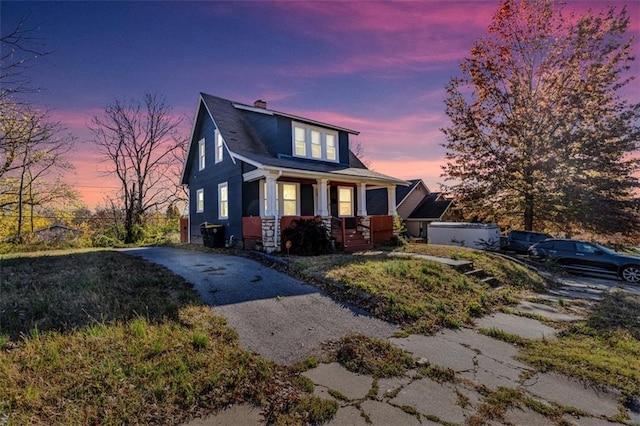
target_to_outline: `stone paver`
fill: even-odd
[[[369,400],[361,403],[361,408],[366,415],[367,415],[374,425],[399,425],[408,426],[426,424],[420,422],[417,417],[409,414],[398,408],[382,402]],[[438,423],[430,423],[435,425]]]
[[[568,406],[577,408],[591,414],[598,416],[614,416],[618,411],[617,400],[620,395],[618,391],[605,392],[597,390],[595,388],[586,386],[576,380],[554,373],[538,373],[523,383],[523,389],[548,401],[553,401],[563,406]]]
[[[576,418],[571,416],[565,415],[562,419],[570,425],[583,426],[615,426],[620,424],[618,423],[612,422],[605,420],[597,418],[589,417],[582,417]]]
[[[336,390],[346,397],[351,400],[362,399],[366,397],[372,386],[373,380],[371,377],[350,372],[343,367],[338,363],[332,363],[328,364],[321,364],[314,368],[301,374],[313,381],[317,385],[330,389]]]
[[[511,408],[505,413],[504,418],[505,422],[520,426],[553,426],[556,424],[544,416],[530,409],[526,408],[521,409],[519,408]]]
[[[350,405],[339,409],[334,418],[325,425],[330,426],[371,426],[362,415],[362,413],[359,409],[355,407]]]
[[[409,406],[414,408],[423,415],[432,415],[436,416],[441,420],[459,424],[464,422],[465,418],[465,410],[458,405],[458,396],[452,388],[446,385],[438,383],[428,378],[424,378],[413,382],[399,392],[397,396],[389,402],[398,406]]]
[[[265,421],[260,413],[261,408],[246,404],[239,404],[221,411],[215,415],[194,419],[186,424],[186,426],[217,426],[240,425],[246,426],[263,425]]]
[[[476,323],[478,328],[494,328],[529,339],[539,339],[555,337],[558,331],[536,320],[519,316],[501,313],[497,313],[479,319]]]
[[[404,338],[393,338],[388,340],[393,344],[411,353],[415,356],[425,358],[432,364],[451,369],[457,372],[473,370],[474,364],[473,360],[477,353],[455,342],[449,340],[441,334],[433,336],[411,335]]]
[[[379,399],[387,397],[388,394],[393,392],[409,384],[413,379],[410,373],[402,377],[398,377],[382,379],[378,379],[378,392],[377,396]]]
[[[557,308],[546,304],[527,301],[522,301],[517,305],[516,310],[523,313],[538,315],[553,321],[566,322],[570,322],[580,320],[580,316],[575,315],[562,312]]]

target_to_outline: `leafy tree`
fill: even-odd
[[[59,203],[69,204],[77,200],[77,193],[61,179],[62,175],[73,168],[65,156],[73,146],[73,137],[62,134],[63,130],[59,123],[50,121],[48,115],[23,104],[12,104],[9,109],[9,102],[3,102],[2,115],[0,119],[0,207],[17,221],[13,227],[16,233],[16,240],[20,243],[28,217],[31,231],[35,228],[34,219],[39,210],[49,210]]]
[[[634,78],[627,71],[632,60],[632,38],[626,34],[630,23],[627,11],[608,8],[604,13],[565,16],[554,2],[546,0],[504,0],[489,27],[487,36],[476,41],[471,49],[471,56],[460,61],[461,76],[453,78],[447,86],[446,112],[452,124],[443,130],[446,136],[447,162],[443,169],[445,180],[454,182],[448,187],[468,216],[520,227],[570,231],[582,230],[610,233],[639,227],[638,212],[633,199],[639,181],[632,174],[639,169],[637,159],[630,155],[638,148],[640,106],[625,99],[623,91]]]
[[[109,171],[119,179],[121,190],[113,204],[120,206],[124,212],[124,243],[135,243],[141,239],[145,213],[160,210],[178,198],[179,187],[175,170],[180,164],[175,153],[180,151],[186,140],[176,136],[176,132],[183,119],[172,116],[172,109],[166,102],[164,98],[155,94],[146,93],[143,104],[133,101],[128,105],[116,100],[113,104],[106,107],[102,117],[94,117],[92,129],[99,154],[109,163]]]

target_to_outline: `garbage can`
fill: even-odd
[[[201,234],[203,238],[203,242],[204,246],[212,248],[225,248],[225,232],[224,225],[216,224],[210,224],[205,222],[200,225]]]

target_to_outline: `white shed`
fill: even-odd
[[[500,248],[500,227],[495,224],[467,223],[462,222],[433,222],[428,225],[428,243],[444,245],[454,245],[486,250],[491,250],[498,251]]]

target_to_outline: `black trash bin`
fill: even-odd
[[[212,248],[225,248],[225,230],[224,225],[216,224],[210,224],[205,222],[200,225],[201,234],[203,238],[203,242],[204,246]]]

